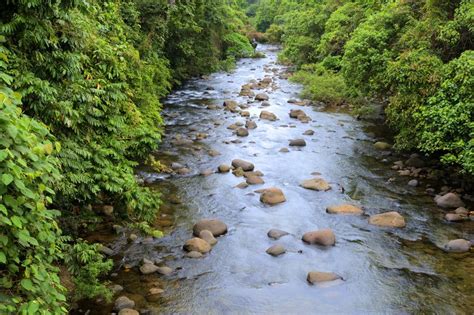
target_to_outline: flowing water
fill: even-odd
[[[448,254],[439,249],[451,238],[473,239],[474,221],[449,225],[443,221],[444,212],[438,210],[424,189],[407,186],[408,177],[400,178],[390,167],[397,157],[374,150],[373,143],[380,137],[372,123],[358,121],[348,114],[326,111],[320,108],[290,104],[287,100],[298,98],[301,87],[281,77],[285,69],[276,63],[277,50],[271,46],[259,46],[267,58],[241,60],[233,73],[216,73],[205,79],[192,80],[165,100],[166,134],[158,158],[181,163],[191,169],[191,174],[166,178],[162,175],[142,172],[163,195],[165,202],[158,222],[164,229],[166,236],[160,239],[139,239],[131,243],[119,237],[112,246],[122,251],[123,258],[118,264],[118,275],[111,279],[125,288],[123,294],[135,299],[139,308],[147,308],[151,313],[210,314],[248,313],[263,314],[406,314],[410,313],[469,314],[474,312],[474,257],[472,253]],[[258,125],[247,137],[237,137],[226,126],[246,119],[222,109],[222,101],[229,98],[245,104],[250,98],[238,96],[241,85],[270,75],[277,88],[264,90],[269,96],[270,106],[263,108],[274,113],[280,119],[274,122],[257,119],[262,108],[260,102],[250,102],[248,110]],[[198,259],[186,258],[181,246],[192,236],[192,225],[201,218],[217,218],[228,224],[229,230],[205,257]],[[230,173],[205,176],[198,175],[204,169],[215,169],[222,163],[229,164],[236,157],[252,162],[264,175],[265,184],[242,189],[234,187],[245,180]],[[368,215],[390,210],[398,211],[406,218],[407,226],[402,229],[386,229],[368,225]],[[325,248],[304,244],[300,239],[304,232],[330,227],[335,232],[337,241],[335,247]],[[137,266],[144,257],[160,261],[175,270],[171,276],[140,275],[136,267],[124,270],[123,265]],[[254,190],[273,186],[284,190],[287,202],[272,207],[263,205]],[[312,270],[334,272],[344,277],[344,281],[326,285],[311,286],[306,281],[307,273]],[[350,202],[364,207],[366,215],[360,216],[329,215],[325,210],[328,205]],[[314,177],[312,172],[317,172],[332,185],[332,190],[325,192],[306,190],[298,186],[302,180]],[[166,291],[156,302],[146,302],[143,297],[149,288],[158,285]],[[313,120],[306,124],[289,117],[289,109],[303,109]],[[289,252],[279,257],[272,257],[264,252],[275,243],[283,244]],[[282,229],[292,234],[275,241],[267,237],[267,231],[272,228]],[[305,138],[307,145],[301,148],[288,147],[288,139]],[[193,138],[197,133],[209,134],[206,139],[192,143],[180,140]],[[96,307],[92,313],[110,313],[110,306]],[[307,128],[316,131],[313,136],[302,136]],[[221,155],[211,157],[208,150],[217,150]],[[219,105],[217,110],[207,109],[209,104]],[[288,153],[278,151],[284,147],[290,148]]]

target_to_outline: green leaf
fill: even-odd
[[[17,227],[21,229],[22,227],[22,223],[21,219],[17,216],[12,216],[11,218],[11,222]]]
[[[15,139],[18,133],[18,128],[13,125],[9,125],[7,128],[7,132],[10,136],[11,138]]]
[[[5,150],[0,150],[0,162],[4,160],[5,160],[8,155],[7,151]]]
[[[0,204],[0,212],[1,212],[6,215],[8,215],[8,212],[6,208],[3,204]]]
[[[3,174],[1,177],[1,179],[4,185],[7,186],[13,181],[13,176],[9,174]]]
[[[0,251],[0,263],[5,264],[6,264],[6,256],[4,252],[2,251]]]
[[[30,279],[22,279],[20,283],[21,285],[24,289],[29,291],[33,291],[34,288],[33,283]]]
[[[36,314],[37,310],[38,312],[39,307],[39,303],[37,301],[33,301],[29,303],[28,310],[28,314]]]

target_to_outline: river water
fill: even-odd
[[[407,185],[408,177],[401,178],[389,167],[399,158],[373,149],[373,143],[380,138],[379,128],[372,123],[359,121],[349,115],[310,106],[299,106],[286,101],[298,98],[301,87],[279,76],[286,71],[283,66],[276,64],[277,54],[275,47],[263,45],[258,48],[266,54],[265,58],[240,60],[232,73],[215,73],[208,78],[192,80],[169,96],[165,102],[166,134],[157,157],[167,162],[175,161],[189,167],[191,174],[168,178],[143,170],[141,174],[156,182],[151,185],[163,194],[165,202],[157,224],[165,231],[165,237],[153,240],[140,238],[131,243],[120,237],[111,246],[122,251],[123,258],[117,262],[118,275],[111,279],[125,288],[121,294],[136,300],[138,307],[159,314],[297,314],[407,314],[411,313],[468,314],[474,312],[474,258],[472,253],[448,254],[440,249],[449,239],[460,238],[473,239],[473,221],[449,225],[443,221],[444,212],[436,208],[432,197],[424,192],[425,187],[414,188]],[[280,119],[272,122],[258,119],[261,102],[250,102],[248,110],[258,126],[246,137],[237,137],[226,126],[246,119],[222,109],[222,101],[230,99],[246,104],[250,98],[238,96],[241,85],[270,76],[276,86],[260,91],[268,94],[270,106],[263,109],[273,112]],[[200,259],[186,258],[181,246],[192,236],[192,225],[201,218],[217,218],[228,224],[229,232],[220,238],[210,253]],[[245,180],[230,173],[205,176],[198,175],[204,169],[215,169],[222,163],[230,164],[236,157],[252,162],[264,175],[265,184],[242,189],[234,187]],[[368,215],[396,210],[406,218],[407,226],[402,229],[383,229],[368,224]],[[330,227],[336,233],[336,246],[327,248],[304,244],[300,239],[304,232]],[[175,269],[171,276],[140,275],[136,267],[145,256]],[[262,204],[254,190],[273,186],[284,190],[287,202],[272,207]],[[334,272],[342,276],[345,281],[321,286],[311,286],[306,281],[307,273],[312,270]],[[363,206],[366,214],[362,216],[329,215],[325,210],[328,205],[350,203]],[[298,186],[302,180],[312,178],[316,171],[332,185],[332,190],[325,192],[306,190]],[[143,297],[151,286],[158,285],[166,291],[156,302],[147,302]],[[302,109],[313,120],[306,124],[289,117],[289,109]],[[284,245],[289,252],[277,258],[265,253],[266,249],[276,243]],[[287,231],[291,234],[275,242],[266,236],[271,227]],[[303,137],[308,145],[301,148],[288,147],[288,140]],[[198,133],[207,133],[208,137],[199,141],[179,143],[176,139],[191,139]],[[96,307],[92,313],[110,313],[110,306]],[[302,135],[307,128],[316,131],[311,137]],[[217,150],[221,155],[210,156],[208,150]],[[218,110],[207,109],[210,104],[218,105]],[[284,147],[290,148],[288,153],[278,151]]]

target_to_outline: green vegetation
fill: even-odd
[[[158,147],[162,132],[161,100],[173,86],[190,77],[226,68],[238,57],[253,56],[254,50],[245,34],[248,30],[244,15],[236,3],[219,0],[208,1],[126,0],[6,0],[0,11],[0,244],[0,313],[49,314],[66,313],[66,297],[78,299],[97,296],[110,297],[105,285],[99,281],[99,277],[110,270],[111,262],[98,253],[97,246],[62,235],[61,228],[69,230],[69,225],[59,226],[58,222],[76,221],[102,205],[113,205],[115,218],[124,219],[156,236],[161,235],[147,223],[154,219],[160,204],[159,193],[136,183],[134,168]],[[69,268],[76,289],[73,297],[61,286],[57,267],[63,264]]]
[[[474,46],[474,3],[470,0],[444,1],[431,0],[419,1],[384,1],[348,0],[336,1],[260,0],[247,6],[254,14],[250,16],[259,31],[265,32],[269,41],[280,41],[283,45],[280,61],[297,65],[299,71],[293,76],[293,80],[303,83],[305,97],[335,105],[346,103],[357,105],[369,102],[368,98],[385,103],[387,122],[394,132],[396,148],[403,150],[417,150],[439,158],[445,164],[458,166],[462,173],[474,175],[474,101],[473,97],[474,85],[474,56],[472,50]]]

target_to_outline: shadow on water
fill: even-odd
[[[131,243],[126,241],[126,234],[115,241],[123,246],[123,254],[118,257],[116,274],[110,280],[125,287],[122,293],[137,301],[137,309],[147,309],[151,313],[192,313],[196,314],[249,313],[271,314],[294,313],[338,313],[351,314],[374,313],[471,313],[474,309],[474,258],[472,254],[447,254],[440,249],[447,240],[460,237],[473,239],[473,221],[460,224],[445,224],[443,214],[421,188],[408,187],[398,176],[390,167],[396,158],[374,150],[372,143],[382,135],[370,123],[358,121],[348,114],[302,107],[286,102],[299,96],[300,87],[284,79],[285,68],[276,64],[276,51],[270,46],[261,46],[267,58],[240,60],[234,73],[216,73],[205,79],[192,80],[169,96],[165,103],[166,137],[157,156],[170,163],[176,161],[191,169],[189,174],[167,178],[142,170],[154,187],[163,194],[164,204],[155,225],[165,230],[165,237],[158,239],[141,238]],[[229,233],[221,237],[211,253],[200,259],[185,258],[182,245],[191,235],[193,223],[200,218],[217,217],[229,225]],[[264,175],[265,184],[240,189],[234,187],[243,180],[229,173],[200,176],[200,171],[217,168],[220,163],[229,163],[235,158],[241,158],[252,162]],[[223,111],[221,103],[227,98],[249,105],[250,116],[258,125],[247,137],[238,139],[227,127],[234,122],[246,122],[239,114]],[[270,95],[268,108],[239,95],[240,87],[252,80],[260,79],[267,75],[272,77],[274,83],[264,91]],[[397,230],[377,228],[368,224],[366,216],[388,210],[399,211],[407,220],[406,228]],[[306,245],[299,239],[305,231],[331,227],[337,236],[337,246],[327,249]],[[275,207],[262,206],[253,190],[271,186],[281,187],[288,201]],[[342,275],[345,281],[332,286],[311,286],[306,283],[306,273],[312,270],[331,271]],[[327,205],[352,202],[364,207],[366,215],[358,217],[330,215],[325,212]],[[171,276],[141,275],[136,268],[144,257],[175,269]],[[265,235],[270,228],[284,229],[291,234],[277,241],[289,250],[285,255],[275,258],[266,254],[264,250],[276,243]],[[299,182],[312,177],[312,172],[318,172],[332,185],[332,190],[325,192],[307,191],[298,186]],[[108,314],[113,309],[109,304],[81,303],[81,309],[91,308],[94,314]],[[290,109],[302,109],[313,120],[305,125],[287,115]],[[293,138],[305,138],[307,146],[299,149],[290,148],[288,153],[279,152]],[[164,289],[163,295],[154,301],[147,301],[144,297],[149,288],[158,286]],[[275,113],[279,120],[272,122],[257,119],[262,108]],[[313,136],[302,136],[307,128],[316,131]]]

